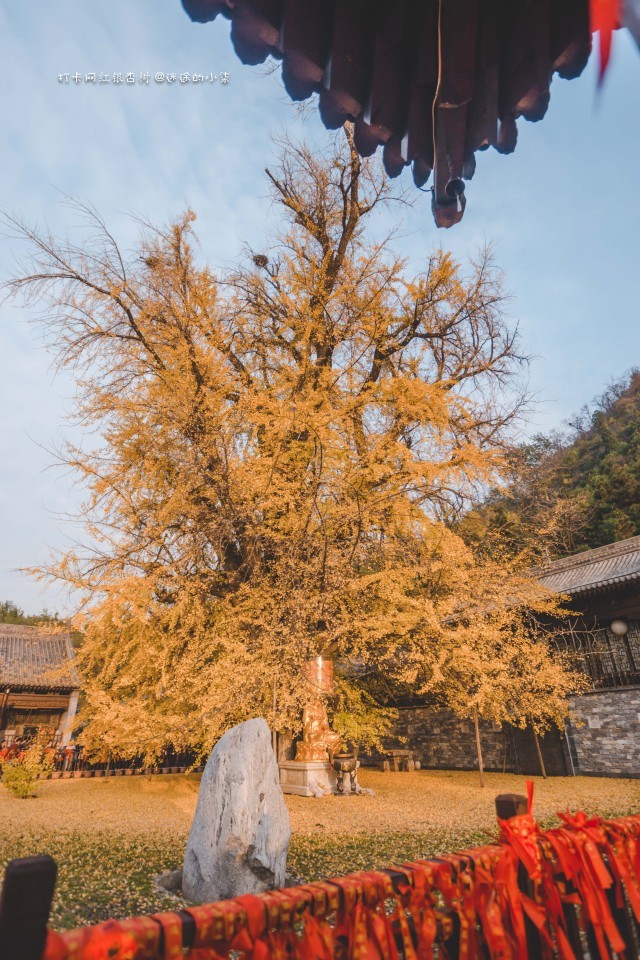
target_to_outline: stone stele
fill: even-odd
[[[184,896],[192,902],[203,903],[283,887],[290,836],[289,816],[279,782],[278,767],[273,753],[269,728],[264,719],[252,719],[230,729],[216,744],[208,760],[202,777],[194,819],[187,844],[182,886]]]

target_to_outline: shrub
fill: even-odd
[[[12,761],[3,765],[2,782],[14,796],[25,799],[31,796],[35,796],[34,786],[35,780],[30,770],[24,765],[24,761]]]
[[[14,796],[25,799],[36,795],[35,784],[38,779],[48,776],[53,771],[53,761],[48,755],[46,749],[46,738],[42,735],[38,735],[29,748],[21,758],[4,764],[2,771],[2,782]]]

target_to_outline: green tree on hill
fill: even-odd
[[[595,547],[640,533],[640,370],[634,370],[629,376],[611,386],[594,404],[593,411],[586,410],[574,421],[575,439],[565,451],[563,476],[569,489],[583,492],[588,496],[591,518],[583,533],[584,547]]]
[[[640,370],[635,370],[614,384],[570,421],[567,432],[537,436],[512,452],[509,478],[504,489],[493,491],[482,506],[468,514],[462,522],[464,532],[489,549],[493,538],[499,535],[516,552],[529,549],[541,559],[548,559],[600,546],[640,534]]]
[[[27,625],[36,625],[41,623],[54,622],[58,621],[57,614],[51,614],[44,609],[40,614],[30,615],[27,614],[13,602],[9,600],[0,601],[0,623],[6,624]]]

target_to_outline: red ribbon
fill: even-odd
[[[96,926],[81,928],[59,935],[49,932],[45,948],[44,960],[154,960],[161,957],[159,950],[161,926],[151,917],[139,917],[120,921],[110,920]]]
[[[174,913],[165,913],[152,915],[152,919],[156,921],[162,929],[163,935],[162,939],[163,943],[163,950],[161,956],[161,960],[177,960],[182,957],[182,924],[178,915]]]
[[[414,952],[412,941],[409,955],[410,960],[423,960],[430,960],[433,954],[433,947],[438,931],[438,926],[433,896],[435,887],[435,869],[433,864],[427,861],[405,864],[401,869],[407,880],[399,884],[399,891],[401,910],[406,911],[411,915],[416,936],[417,946]]]
[[[535,785],[533,781],[527,779],[526,783],[527,799],[527,813],[531,815],[533,811],[533,805]]]
[[[195,923],[194,948],[183,954],[181,919],[175,912],[106,923],[61,934],[49,932],[44,960],[177,960],[184,955],[190,960],[228,960],[231,954],[240,953],[249,960],[399,960],[431,960],[436,942],[445,957],[448,939],[457,933],[459,960],[527,960],[531,937],[535,937],[543,959],[575,960],[565,914],[579,904],[582,926],[591,930],[602,958],[624,953],[625,944],[615,920],[616,908],[630,907],[640,923],[640,816],[606,821],[580,813],[561,815],[561,827],[544,832],[532,818],[533,785],[527,785],[528,813],[500,823],[500,844],[401,866],[393,879],[389,872],[364,872],[332,880],[188,909]]]
[[[599,32],[600,37],[599,42],[600,63],[598,84],[602,83],[610,58],[612,43],[613,31],[620,26],[621,16],[621,0],[590,0],[590,23],[592,32]]]
[[[549,842],[563,864],[563,872],[576,888],[584,911],[591,925],[602,957],[609,958],[611,950],[617,953],[624,953],[625,945],[612,914],[606,893],[613,885],[613,879],[602,858],[601,849],[606,850],[606,839],[599,818],[588,819],[584,813],[573,814],[559,814],[566,826],[547,833]]]

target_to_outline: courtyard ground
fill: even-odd
[[[177,901],[160,896],[153,888],[153,876],[181,865],[186,839],[195,808],[199,781],[197,774],[47,781],[39,785],[37,799],[17,800],[0,787],[0,868],[12,857],[47,852],[57,859],[60,872],[52,924],[60,929],[103,919],[174,908]],[[315,879],[436,854],[486,842],[495,837],[494,797],[499,793],[524,792],[525,778],[511,775],[488,774],[486,788],[480,788],[477,773],[431,771],[391,774],[363,769],[360,783],[375,790],[375,796],[314,798],[287,797],[293,833],[289,861],[290,874],[301,879]],[[552,825],[557,810],[580,809],[606,816],[640,813],[640,781],[592,778],[536,778],[534,813],[545,825]]]

